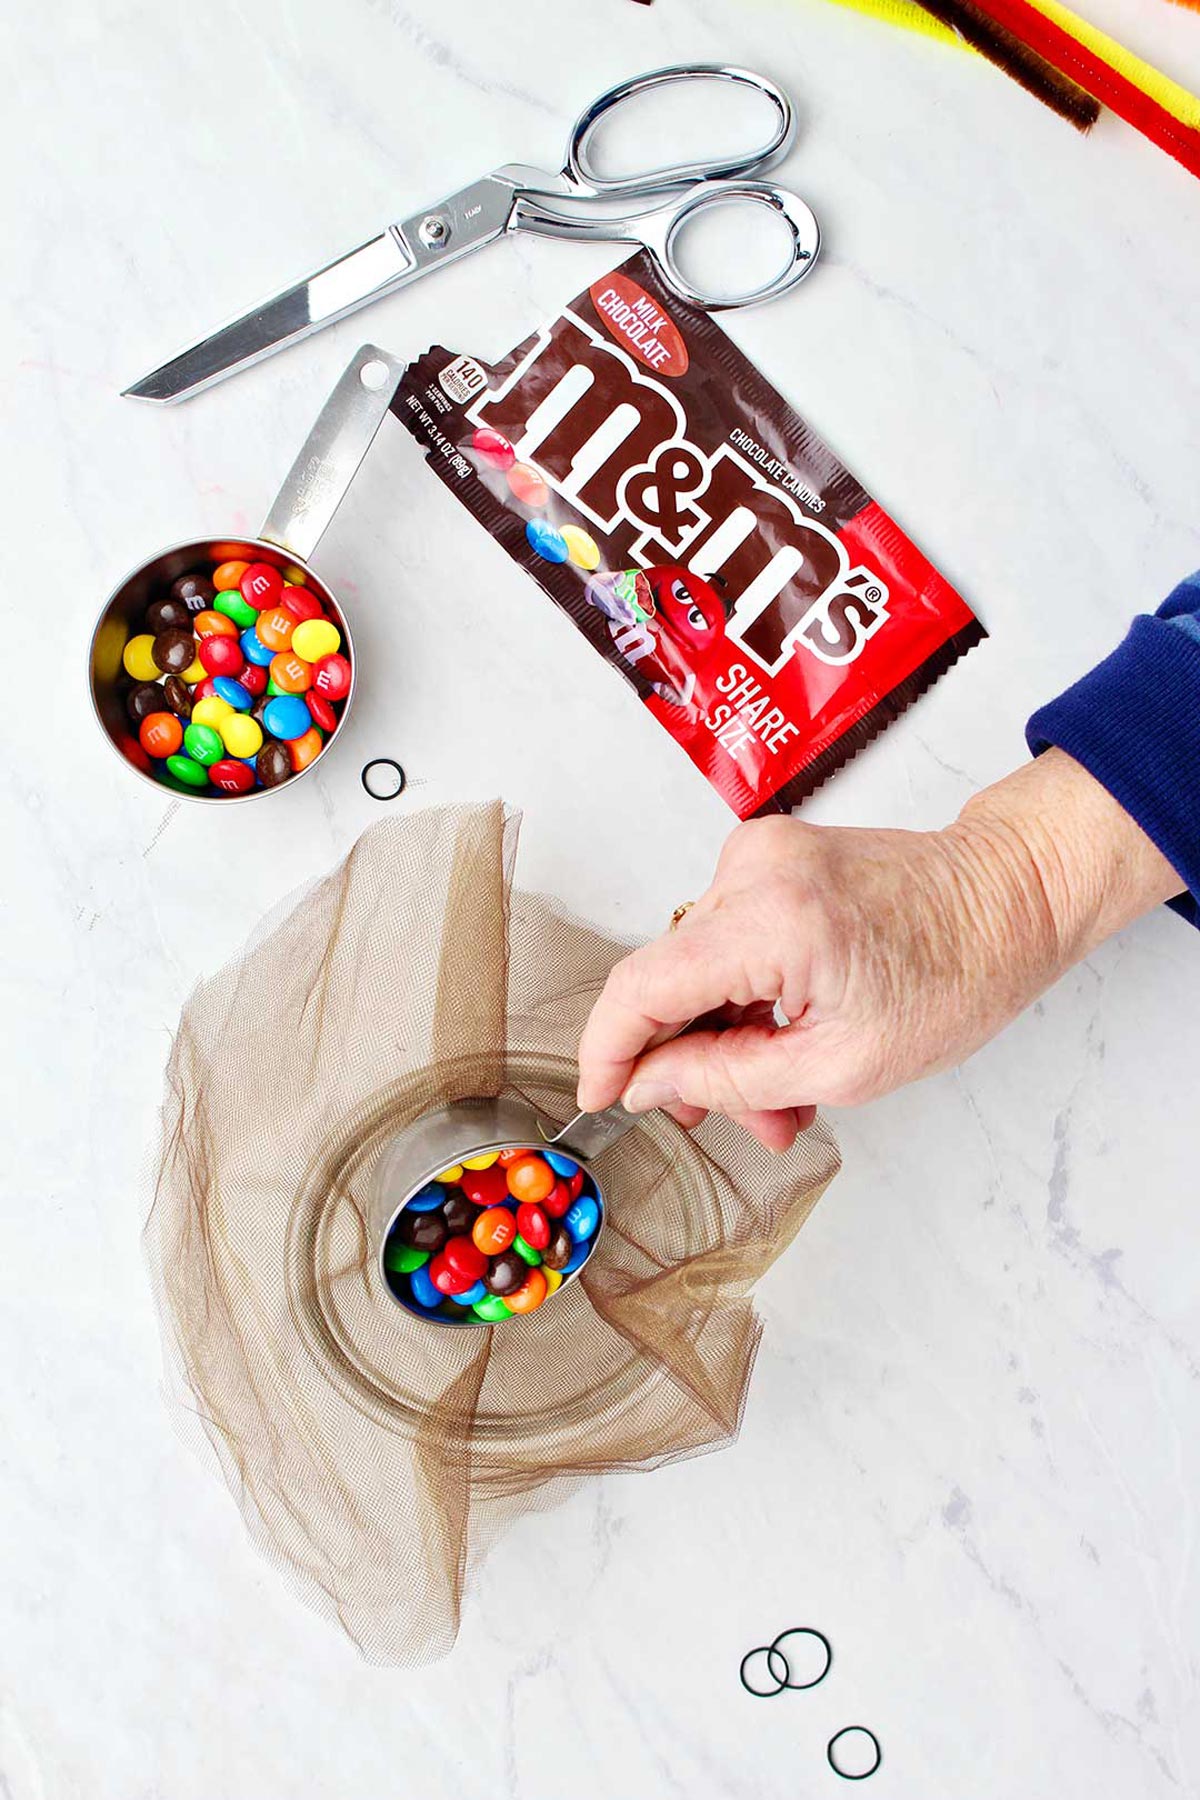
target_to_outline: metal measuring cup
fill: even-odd
[[[366,1217],[369,1243],[384,1290],[402,1311],[415,1312],[391,1288],[384,1264],[384,1251],[393,1226],[410,1201],[443,1171],[471,1158],[510,1148],[553,1148],[572,1158],[593,1182],[601,1217],[591,1241],[589,1261],[604,1230],[606,1211],[602,1187],[589,1162],[641,1121],[618,1105],[603,1114],[579,1114],[562,1128],[547,1128],[535,1108],[508,1097],[459,1100],[423,1115],[398,1133],[381,1156],[367,1200]],[[437,1325],[486,1327],[486,1321],[468,1316],[456,1318],[431,1312],[420,1316]],[[586,1267],[586,1262],[565,1278],[555,1297]]]
[[[161,784],[127,760],[116,741],[131,731],[123,696],[125,676],[121,654],[152,600],[164,594],[177,576],[232,559],[265,562],[279,569],[289,582],[301,576],[339,630],[351,669],[351,685],[342,705],[340,732],[352,705],[357,683],[357,664],[348,618],[326,583],[310,568],[309,560],[347,491],[388,410],[405,365],[373,345],[363,345],[354,356],[319,415],[270,510],[258,538],[199,539],[173,545],[138,565],[113,591],[97,619],[90,646],[90,688],[94,712],[105,737],[128,770],[161,793]],[[280,790],[265,786],[241,795],[177,790],[180,798],[227,803],[260,798]],[[320,754],[308,767],[279,786],[287,789],[321,761]]]

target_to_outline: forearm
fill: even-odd
[[[1003,917],[992,928],[1031,937],[1030,948],[1047,961],[1047,979],[1053,979],[1130,921],[1184,891],[1184,881],[1137,823],[1096,779],[1062,750],[1051,749],[972,799],[947,834],[1004,899]]]

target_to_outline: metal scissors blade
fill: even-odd
[[[516,196],[515,183],[498,173],[478,181],[380,234],[302,281],[261,303],[155,369],[123,392],[125,396],[163,404],[182,399],[300,339],[421,276],[434,266],[451,262],[505,233],[513,216]]]

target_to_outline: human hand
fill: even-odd
[[[1055,749],[974,799],[953,826],[933,833],[812,827],[789,818],[754,821],[736,828],[722,852],[713,884],[672,932],[626,957],[612,972],[580,1041],[578,1105],[596,1111],[621,1099],[632,1112],[662,1106],[688,1128],[714,1109],[727,1114],[771,1149],[784,1151],[811,1121],[815,1104],[856,1105],[965,1058],[1011,1020],[1062,972],[1119,926],[1180,890],[1179,877],[1130,817],[1073,759]],[[660,1040],[692,1019],[710,1015],[725,1026]]]

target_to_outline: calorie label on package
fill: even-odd
[[[642,253],[594,285],[494,367],[436,347],[408,369],[391,403],[444,481],[620,672],[740,818],[787,807],[803,799],[985,634],[964,601],[712,320],[672,298]]]

